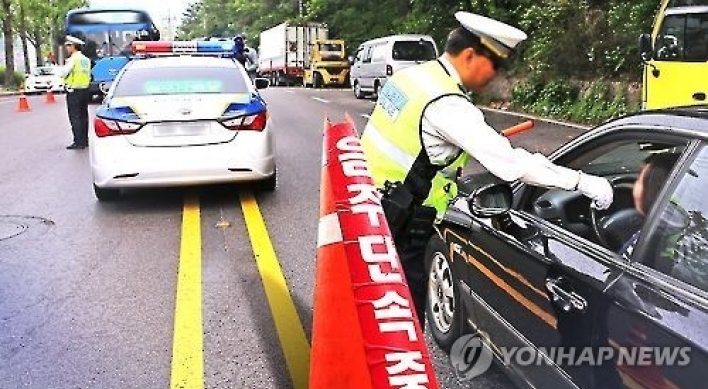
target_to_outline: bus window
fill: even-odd
[[[660,32],[656,39],[655,50],[655,58],[660,61],[704,62],[708,60],[708,14],[702,13],[689,13],[687,14],[667,15]]]

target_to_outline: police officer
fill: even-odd
[[[528,184],[579,191],[590,198],[597,209],[608,208],[613,200],[612,187],[606,179],[555,165],[541,154],[533,154],[523,149],[512,147],[509,141],[486,123],[482,112],[469,99],[468,92],[480,92],[496,76],[498,71],[511,57],[517,45],[528,37],[524,32],[501,22],[468,12],[458,12],[454,15],[461,25],[448,35],[444,54],[436,60],[402,70],[394,74],[380,92],[376,106],[364,130],[361,141],[375,184],[382,188],[385,182],[399,182],[413,197],[413,218],[419,224],[398,235],[394,234],[395,242],[420,321],[424,324],[424,309],[427,296],[427,273],[423,263],[427,241],[433,232],[432,223],[444,213],[449,201],[457,193],[454,178],[445,178],[442,173],[465,165],[471,155],[493,174],[504,181],[520,180]],[[428,230],[419,228],[421,220],[429,222]],[[387,211],[389,225],[392,219]]]
[[[59,76],[65,79],[65,83],[67,92],[67,104],[69,119],[71,124],[73,136],[73,143],[66,148],[68,149],[85,149],[88,145],[88,129],[89,125],[88,106],[91,96],[89,91],[91,63],[89,59],[80,51],[80,46],[85,44],[85,42],[73,36],[67,36],[65,42],[65,47],[69,57],[63,67],[59,69]]]

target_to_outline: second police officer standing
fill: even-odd
[[[91,61],[80,51],[80,46],[85,44],[85,42],[73,36],[66,36],[65,47],[69,56],[64,66],[59,69],[58,75],[64,79],[67,93],[67,104],[68,114],[72,129],[73,137],[73,143],[66,148],[68,149],[82,149],[88,147],[88,133],[89,123],[88,106],[90,101],[91,95],[88,89],[90,82]]]
[[[391,77],[380,92],[376,106],[364,130],[361,141],[376,187],[383,188],[386,182],[402,184],[392,186],[404,190],[412,200],[409,220],[400,233],[387,207],[387,194],[382,201],[420,322],[424,324],[424,310],[427,297],[427,272],[423,265],[426,245],[433,232],[433,221],[442,215],[456,192],[454,179],[447,179],[437,172],[465,165],[471,155],[492,174],[505,181],[520,180],[528,184],[570,190],[578,190],[591,199],[595,208],[604,209],[611,205],[613,198],[612,187],[606,179],[556,165],[541,154],[533,154],[521,148],[513,148],[509,141],[486,123],[483,114],[469,99],[467,92],[481,92],[496,75],[500,67],[510,59],[517,45],[528,37],[524,32],[504,23],[468,12],[456,12],[455,17],[462,24],[448,35],[444,54],[436,60],[402,70]]]

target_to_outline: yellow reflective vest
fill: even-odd
[[[383,187],[385,181],[404,182],[422,148],[422,119],[425,108],[432,102],[449,95],[459,95],[468,99],[458,84],[439,61],[431,61],[424,64],[404,69],[395,74],[385,85],[379,93],[377,104],[363,133],[361,143],[368,162],[370,172],[377,187]],[[462,152],[458,157],[449,161],[445,170],[437,173],[432,181],[432,185],[424,204],[435,207],[439,218],[445,212],[450,200],[458,193],[454,175],[449,173],[466,164],[470,156]]]
[[[72,55],[73,65],[71,70],[65,78],[65,84],[68,89],[87,89],[89,86],[91,78],[91,61],[79,51],[77,51]]]

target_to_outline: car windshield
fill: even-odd
[[[34,70],[33,75],[38,76],[49,76],[54,74],[54,68],[50,67],[39,67]]]
[[[115,86],[114,97],[127,96],[166,95],[187,94],[224,93],[248,93],[249,89],[245,79],[237,68],[184,67],[175,67],[173,68],[151,68],[131,69],[126,71]]]
[[[393,44],[393,60],[410,61],[426,61],[435,59],[437,56],[436,51],[432,42],[425,40],[421,40],[417,41],[398,41]]]

